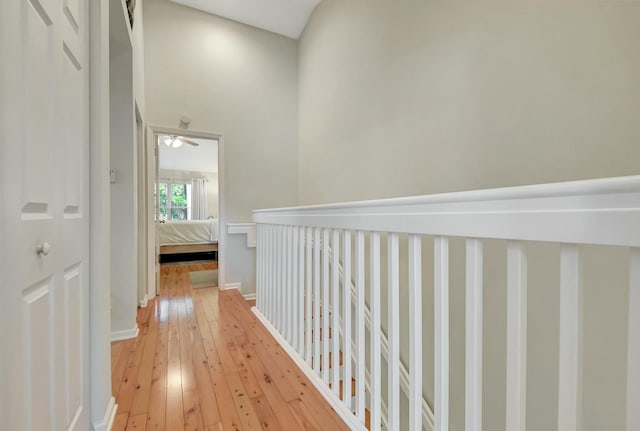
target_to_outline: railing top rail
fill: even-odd
[[[253,217],[256,223],[296,225],[371,231],[469,237],[629,246],[640,247],[640,176],[632,176],[492,189],[377,200],[273,209],[255,210]]]
[[[503,200],[526,200],[540,198],[551,198],[579,196],[610,195],[628,193],[640,193],[640,175],[628,176],[561,182],[474,190],[381,199],[345,202],[288,207],[261,209],[254,210],[253,213],[284,213],[294,211],[308,211],[381,207],[405,206],[409,205],[430,204],[462,203]]]

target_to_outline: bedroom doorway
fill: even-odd
[[[158,293],[159,283],[160,265],[181,264],[197,262],[211,269],[215,268],[218,280],[222,280],[223,239],[221,233],[223,213],[221,157],[222,153],[222,136],[208,133],[180,129],[152,128],[153,144],[157,156],[154,186],[153,190],[154,210],[153,225],[154,229],[155,249],[156,294]]]

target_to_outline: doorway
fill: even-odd
[[[216,263],[218,268],[218,281],[222,284],[224,269],[224,211],[223,140],[221,135],[204,132],[195,132],[190,130],[161,128],[152,126],[149,135],[155,156],[155,172],[153,186],[149,193],[154,203],[151,223],[153,231],[149,238],[154,244],[155,294],[159,293],[160,264],[166,264],[196,261]]]

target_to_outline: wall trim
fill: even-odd
[[[257,243],[256,239],[257,235],[256,223],[227,223],[227,232],[230,234],[245,234],[247,237],[247,248],[255,248]]]
[[[219,286],[218,289],[222,291],[226,290],[230,290],[235,289],[240,290],[241,288],[241,283],[226,283],[226,284]]]
[[[145,294],[144,298],[143,299],[139,301],[139,307],[142,308],[146,308],[149,299],[148,294]]]
[[[342,402],[339,398],[324,382],[303,359],[286,341],[279,333],[261,313],[256,307],[252,307],[251,310],[289,356],[312,383],[324,398],[352,431],[366,431],[364,425],[359,423],[356,417]]]
[[[244,299],[248,301],[255,300],[256,300],[256,293],[249,293],[247,294],[243,294]]]
[[[124,330],[116,331],[111,331],[111,340],[112,342],[125,340],[137,337],[139,333],[139,328],[137,323],[134,328]]]
[[[117,411],[118,406],[115,402],[115,398],[112,396],[109,401],[106,409],[105,414],[102,420],[93,423],[93,431],[111,431]]]

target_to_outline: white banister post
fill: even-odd
[[[320,376],[320,319],[321,321],[320,314],[320,228],[314,228],[314,239],[313,244],[314,260],[313,264],[314,278],[314,304],[313,321],[314,325],[313,336],[313,347],[314,351],[313,366],[314,371]]]
[[[578,246],[562,244],[561,248],[560,309],[559,380],[559,394],[558,429],[564,431],[577,431],[581,429],[582,360],[582,295],[581,266]]]
[[[381,262],[380,255],[380,232],[371,232],[370,255],[370,281],[371,285],[370,294],[370,302],[371,324],[370,332],[371,352],[371,368],[370,373],[371,383],[371,420],[370,427],[372,431],[379,431],[381,424],[381,316],[380,293],[381,288],[380,271]]]
[[[421,236],[411,234],[409,237],[408,249],[409,271],[409,341],[410,345],[409,350],[409,371],[410,375],[409,390],[409,431],[422,431],[422,314],[422,249]]]
[[[640,248],[632,248],[630,251],[630,273],[629,296],[628,336],[627,371],[627,378],[626,431],[635,431],[640,429]]]
[[[306,228],[305,243],[305,310],[305,360],[308,365],[312,366],[312,318],[313,314],[312,309],[313,304],[312,283],[312,236],[313,228]]]
[[[300,316],[298,314],[298,297],[299,293],[298,276],[298,231],[298,226],[292,226],[292,244],[291,251],[292,273],[292,281],[291,288],[292,304],[291,309],[292,321],[291,346],[297,351],[299,351],[298,340],[298,328]]]
[[[527,259],[523,244],[519,242],[509,242],[507,248],[507,335],[506,414],[506,429],[514,431],[526,431],[526,392],[527,346]]]
[[[339,256],[340,252],[339,231],[335,228],[332,232],[332,238],[331,247],[332,253],[331,257],[332,261],[331,265],[332,309],[332,371],[331,375],[332,379],[332,388],[334,393],[339,397],[340,393],[339,383],[340,377],[340,314],[339,287],[339,279],[338,275],[339,269]]]
[[[434,338],[434,417],[434,431],[449,431],[449,413],[449,243],[447,237],[436,237],[434,241]]]
[[[363,231],[356,231],[356,238],[355,262],[356,268],[356,308],[355,312],[356,338],[355,342],[356,346],[355,357],[356,355],[356,416],[361,423],[365,424],[365,403],[366,399],[365,388],[365,278],[364,247],[365,239]]]
[[[466,244],[466,344],[465,391],[465,431],[482,431],[482,376],[483,368],[482,364],[483,306],[483,245],[480,239],[467,239]]]
[[[397,233],[390,233],[388,236],[388,243],[387,247],[388,257],[387,261],[388,267],[388,315],[387,319],[388,325],[388,343],[389,347],[388,362],[388,392],[387,415],[387,427],[391,430],[400,430],[400,327],[399,323],[400,319],[399,296],[399,238]]]
[[[352,373],[351,369],[352,363],[352,335],[352,327],[351,323],[352,315],[352,297],[351,274],[351,232],[347,230],[344,231],[343,246],[343,302],[344,306],[343,325],[343,401],[348,409],[352,409]]]
[[[298,235],[298,278],[297,282],[298,300],[298,322],[296,323],[298,327],[298,332],[297,351],[304,358],[304,335],[305,315],[304,310],[305,274],[305,263],[304,259],[305,245],[305,240],[304,236],[305,232],[305,228],[301,226],[297,228],[299,232]]]
[[[322,378],[325,384],[329,384],[329,341],[330,337],[329,330],[330,314],[329,293],[329,229],[323,229],[322,250],[322,309],[321,313],[322,319]]]

